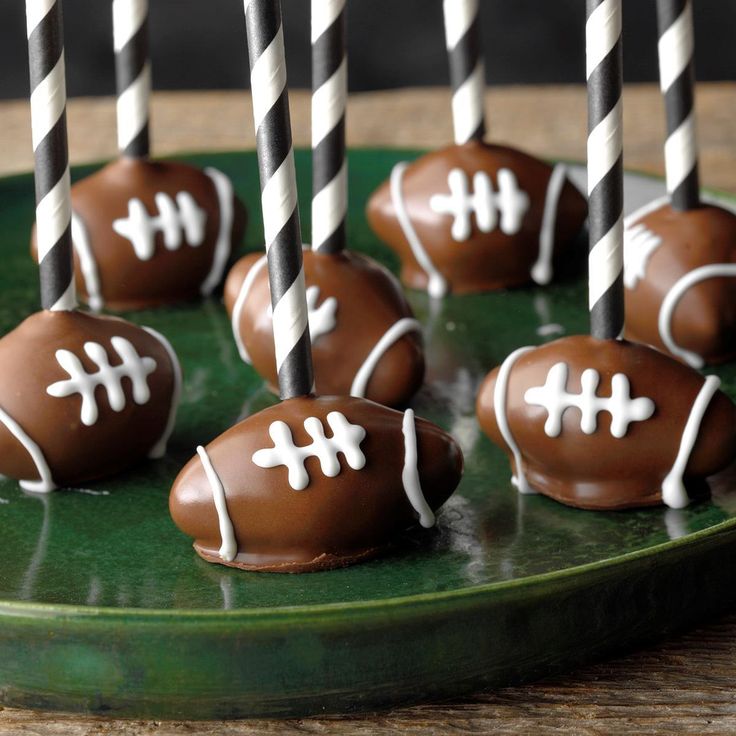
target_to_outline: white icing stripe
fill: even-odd
[[[697,160],[696,128],[694,112],[690,114],[674,132],[666,138],[664,149],[665,155],[666,183],[668,192],[672,193],[690,173],[695,165]]]
[[[219,228],[211,268],[200,287],[200,291],[204,296],[209,295],[221,280],[232,248],[232,232],[234,217],[233,186],[230,180],[225,174],[214,168],[210,167],[204,169],[204,173],[210,178],[214,185],[217,195],[219,207]]]
[[[68,165],[66,170],[61,178],[37,205],[36,210],[38,260],[40,263],[48,252],[62,237],[70,221],[71,216],[70,193],[70,175]]]
[[[593,71],[611,51],[621,34],[621,10],[619,0],[604,0],[591,14],[586,23],[586,79],[590,77]]]
[[[624,227],[628,228],[647,215],[665,205],[669,203],[669,196],[661,196],[649,202],[633,212],[627,215],[624,219]]]
[[[182,372],[178,357],[171,344],[165,336],[152,328],[144,327],[145,330],[160,342],[168,354],[171,363],[174,380],[174,384],[172,394],[167,423],[161,436],[149,452],[148,456],[155,459],[161,457],[165,454],[169,440],[174,428],[179,404],[181,396],[182,384]]]
[[[115,335],[109,339],[112,349],[121,362],[115,365],[111,365],[107,350],[100,343],[89,341],[84,343],[83,352],[98,369],[90,373],[75,353],[66,349],[56,349],[55,357],[60,367],[68,374],[67,378],[54,382],[47,387],[46,392],[53,397],[62,398],[79,394],[81,398],[80,419],[85,426],[93,426],[99,418],[97,388],[102,388],[110,408],[114,412],[121,412],[126,407],[126,398],[122,380],[127,379],[131,388],[133,401],[140,406],[151,400],[147,377],[157,369],[157,363],[152,357],[139,355],[134,345],[128,339]]]
[[[281,369],[282,364],[305,333],[308,323],[308,316],[306,307],[304,270],[303,265],[298,275],[273,309],[274,337],[277,372]]]
[[[699,282],[709,279],[723,277],[736,277],[736,263],[724,263],[720,264],[711,264],[694,269],[683,276],[674,284],[663,300],[659,311],[658,326],[661,339],[668,351],[681,359],[694,368],[702,368],[704,361],[702,357],[677,345],[672,334],[672,323],[674,312],[680,300],[686,291]]]
[[[337,297],[331,296],[326,298],[317,307],[320,296],[320,287],[313,285],[306,288],[306,296],[310,337],[313,345],[322,336],[331,332],[336,327],[337,321],[336,315],[338,306]]]
[[[266,469],[285,466],[288,472],[288,482],[292,489],[299,491],[304,490],[309,484],[311,479],[304,463],[310,457],[317,457],[322,472],[326,477],[333,478],[339,475],[341,467],[338,455],[342,454],[348,466],[354,470],[360,470],[365,466],[366,458],[359,446],[367,434],[362,426],[351,424],[341,412],[332,411],[327,415],[326,420],[332,434],[331,438],[326,438],[323,423],[319,418],[312,416],[305,418],[302,425],[312,441],[309,445],[295,446],[290,426],[281,420],[273,421],[269,427],[269,434],[274,447],[258,449],[252,456],[253,463],[259,467]]]
[[[404,464],[402,472],[402,482],[405,493],[412,507],[419,515],[420,525],[425,528],[431,528],[436,523],[435,515],[427,502],[422,490],[418,470],[418,454],[414,411],[408,408],[403,414],[402,430],[404,441]]]
[[[344,57],[342,62],[333,75],[312,94],[311,110],[312,130],[312,148],[316,147],[321,140],[335,128],[345,114],[346,105],[347,73],[347,63]]]
[[[144,68],[134,82],[118,96],[116,106],[118,147],[122,152],[130,142],[134,140],[141,130],[148,122],[148,103],[151,91],[151,71],[150,64],[148,61]]]
[[[48,464],[41,449],[12,417],[0,408],[0,421],[20,443],[28,453],[37,469],[40,479],[36,481],[24,480],[19,481],[20,487],[27,491],[42,493],[48,493],[58,487],[53,480]]]
[[[347,161],[345,161],[337,175],[322,189],[312,198],[312,234],[314,243],[324,243],[344,219],[347,206]],[[320,248],[316,248],[314,252],[319,252]]]
[[[313,345],[319,337],[330,332],[335,328],[337,320],[336,316],[338,305],[336,297],[328,297],[317,307],[321,290],[313,284],[306,289],[307,310],[310,335]],[[242,314],[252,287],[259,273],[267,265],[265,255],[254,263],[244,279],[234,305],[231,320],[231,326],[233,334],[240,356],[245,363],[250,364],[251,359],[243,340],[241,327],[242,319]],[[272,308],[270,303],[266,309],[272,318]]]
[[[669,196],[663,196],[649,202],[625,217],[623,226],[628,227],[652,212],[669,203]],[[706,204],[720,207],[736,214],[736,204],[728,200],[702,192],[701,197],[701,201]]]
[[[672,468],[662,483],[662,501],[671,508],[683,508],[689,504],[689,498],[683,482],[685,470],[699,433],[701,423],[713,397],[720,386],[720,379],[715,376],[707,376],[693,405],[682,435],[680,444],[676,458]]]
[[[93,253],[88,232],[83,220],[76,213],[72,212],[71,227],[73,245],[79,261],[79,265],[87,294],[87,302],[90,308],[96,312],[100,311],[104,305],[104,300],[102,294],[99,274],[96,261]]]
[[[589,134],[587,143],[588,181],[587,189],[589,195],[596,186],[613,167],[621,153],[623,145],[622,133],[623,129],[622,122],[622,103],[620,98],[614,107],[606,116]]]
[[[666,92],[688,65],[693,55],[693,27],[691,3],[688,2],[680,15],[661,37],[658,43],[658,49],[660,84],[662,92]]]
[[[113,0],[112,6],[113,20],[113,30],[114,52],[119,52],[138,31],[146,18],[148,7],[147,0]]]
[[[624,286],[630,290],[635,289],[641,279],[645,278],[649,260],[655,251],[662,243],[662,238],[640,222],[624,229]]]
[[[461,145],[469,141],[483,119],[484,115],[484,68],[483,61],[479,60],[475,68],[465,81],[453,94],[451,102],[455,143]]]
[[[293,148],[291,148],[287,156],[273,175],[266,183],[261,195],[264,226],[265,245],[267,250],[286,223],[291,217],[297,205],[297,198],[296,189],[293,185],[296,176],[294,162]]]
[[[129,241],[137,257],[141,260],[148,261],[155,255],[156,245],[156,235],[160,232],[163,236],[163,244],[166,249],[172,251],[177,250],[183,246],[198,247],[204,242],[206,232],[207,212],[197,204],[190,192],[180,191],[175,195],[175,199],[165,192],[156,192],[154,199],[157,214],[149,214],[143,202],[137,198],[130,199],[128,203],[128,216],[113,220],[112,228],[119,235]]]
[[[283,28],[281,24],[276,35],[269,45],[257,59],[251,72],[251,90],[256,90],[257,94],[252,95],[253,113],[256,131],[274,104],[284,91],[286,84],[286,70],[284,62],[283,45]]]
[[[29,37],[36,27],[48,13],[55,4],[57,0],[36,0],[33,2],[25,2],[27,25],[27,36]]]
[[[581,390],[576,394],[567,390],[569,367],[565,362],[558,362],[549,369],[544,386],[531,387],[523,394],[526,404],[543,407],[548,415],[544,428],[545,434],[550,437],[558,437],[562,431],[563,417],[568,408],[578,408],[580,415],[580,428],[583,433],[589,435],[597,432],[597,415],[601,412],[607,412],[611,415],[610,430],[611,435],[618,439],[625,437],[630,423],[648,420],[655,411],[655,403],[648,397],[631,398],[629,378],[623,373],[615,373],[611,378],[611,393],[609,397],[598,396],[597,391],[600,381],[600,374],[594,368],[588,368],[583,371],[580,378]]]
[[[65,110],[66,99],[65,82],[65,64],[63,53],[56,65],[43,80],[39,83],[30,96],[32,136],[32,143],[34,151],[55,125]]]
[[[547,186],[539,239],[539,252],[538,257],[530,272],[532,278],[538,285],[545,285],[551,282],[553,274],[552,264],[554,247],[558,203],[567,177],[567,167],[561,163],[557,163],[554,167]]]
[[[241,330],[241,317],[250,291],[259,273],[267,264],[267,257],[264,253],[253,265],[246,275],[241,285],[241,287],[234,305],[231,317],[231,326],[233,334],[241,358],[246,364],[251,364],[251,360],[244,343]]]
[[[318,2],[312,2],[311,7],[311,43],[314,44],[319,38],[335,21],[345,6],[345,0],[321,0]]]
[[[219,552],[221,559],[228,562],[232,561],[237,554],[238,546],[231,519],[228,512],[224,487],[204,447],[198,446],[197,451],[206,476],[212,490],[214,503],[217,515],[221,540],[221,546]]]
[[[483,233],[493,232],[498,226],[505,235],[515,235],[519,230],[529,206],[529,195],[520,189],[515,175],[510,169],[502,168],[497,171],[497,191],[495,191],[490,176],[484,171],[476,171],[473,176],[472,185],[466,172],[459,168],[452,168],[448,174],[447,181],[449,194],[436,194],[430,197],[429,205],[432,210],[442,215],[452,216],[451,235],[456,242],[468,241],[472,233],[472,223],[471,218],[474,214],[477,229]]]
[[[623,250],[619,245],[623,240],[623,222],[620,217],[610,230],[598,241],[588,255],[589,283],[589,309],[593,307],[614,282],[622,271],[623,261]]]
[[[494,391],[493,401],[496,421],[503,438],[513,454],[516,471],[516,475],[512,477],[512,483],[518,488],[519,492],[526,494],[532,494],[536,492],[528,484],[523,468],[521,451],[512,434],[509,426],[506,407],[507,393],[511,370],[518,359],[526,353],[535,348],[528,346],[517,349],[508,356],[502,364],[497,375]]]
[[[454,49],[470,27],[475,19],[478,15],[478,0],[464,0],[460,2],[456,0],[444,0],[444,18],[446,42],[446,46],[448,50]]]
[[[378,363],[390,347],[406,334],[412,332],[417,332],[421,334],[421,325],[416,319],[404,317],[393,324],[382,336],[373,348],[357,372],[351,386],[349,395],[364,398],[369,380]]]
[[[408,166],[407,162],[400,162],[394,166],[391,173],[390,182],[391,197],[398,221],[405,237],[419,266],[424,270],[428,277],[428,294],[434,298],[440,298],[448,293],[448,284],[445,278],[435,267],[417,235],[406,210],[403,192],[403,176]]]

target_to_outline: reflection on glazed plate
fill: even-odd
[[[577,659],[594,656],[606,625],[617,627],[617,645],[648,628],[665,629],[712,610],[712,601],[726,602],[722,592],[703,598],[729,571],[722,567],[698,574],[708,559],[701,551],[730,543],[736,534],[736,470],[714,479],[712,498],[676,512],[662,508],[596,514],[568,508],[540,496],[520,496],[511,485],[507,458],[479,432],[473,414],[476,389],[486,372],[519,345],[538,344],[553,338],[546,325],[559,325],[567,335],[587,330],[585,283],[571,279],[547,289],[533,288],[431,301],[423,292],[408,293],[427,345],[428,380],[412,404],[416,413],[455,433],[466,455],[466,473],[458,491],[439,513],[437,530],[406,533],[390,556],[347,569],[299,576],[260,575],[212,566],[198,559],[188,540],[170,521],[167,507],[170,484],[197,444],[207,443],[239,418],[276,402],[252,370],[240,362],[224,310],[217,302],[139,313],[134,318],[168,336],[185,369],[181,410],[168,455],[111,480],[40,498],[21,491],[13,481],[0,480],[0,610],[13,611],[22,627],[43,619],[46,632],[61,612],[80,622],[66,650],[62,634],[43,638],[43,668],[16,649],[20,634],[0,644],[0,653],[18,663],[12,674],[0,663],[0,681],[30,688],[25,704],[94,708],[112,703],[123,713],[210,715],[313,712],[319,702],[332,709],[358,702],[365,708],[503,682],[510,668],[531,676],[552,666],[534,658],[546,647],[558,664],[573,661],[562,634],[564,602],[557,591],[578,589],[576,605],[591,606],[600,598],[585,598],[585,582],[604,575],[609,590],[625,590],[627,564],[655,576],[647,582],[659,586],[668,559],[678,559],[671,579],[698,580],[702,605],[645,612],[633,590],[631,612],[645,616],[630,630],[626,612],[610,607],[610,620],[590,618]],[[8,329],[35,303],[36,273],[24,247],[33,208],[29,177],[0,181],[0,225],[10,244],[0,280],[6,291],[0,303],[0,329]],[[351,245],[393,268],[398,265],[365,226],[360,205],[395,162],[412,156],[410,151],[361,151],[351,154]],[[192,156],[192,163],[216,165],[232,177],[237,191],[248,202],[257,201],[259,190],[253,153]],[[251,624],[269,636],[274,625],[271,654],[301,651],[310,673],[300,673],[296,658],[290,667],[289,681],[303,684],[304,701],[284,689],[285,675],[270,658],[249,649],[251,640],[243,633]],[[74,697],[65,695],[69,677],[53,679],[53,662],[68,662],[73,647],[84,647],[78,662],[99,662],[95,683],[76,673],[79,691]],[[230,706],[216,706],[212,686],[205,693],[194,680],[173,675],[206,654],[219,693],[230,692]],[[663,193],[662,182],[630,174],[626,179],[628,211]],[[451,643],[462,660],[432,658],[434,634],[426,616],[452,633],[455,622],[464,632]],[[133,651],[162,695],[143,708],[134,690]],[[539,651],[514,664],[523,622],[546,632]],[[110,644],[106,621],[120,633],[115,685],[106,675]],[[492,607],[512,594],[524,616],[505,618]],[[496,618],[488,632],[466,618],[470,605]],[[726,392],[736,397],[736,367],[717,367]],[[337,671],[351,672],[365,687],[359,699],[349,683],[328,680]],[[391,656],[398,650],[425,674],[412,679]],[[296,152],[301,187],[308,192],[308,151]],[[45,701],[32,694],[37,672],[46,677]],[[251,227],[246,240],[250,251],[261,247],[262,233]],[[361,625],[331,628],[330,621],[361,615]],[[341,667],[325,668],[319,664],[328,649]],[[352,648],[363,653],[352,663],[340,657]],[[402,636],[402,647],[391,645],[394,625]],[[571,173],[580,187],[584,171],[572,166]],[[140,616],[151,622],[150,628],[134,628]],[[278,682],[267,698],[259,687]],[[86,612],[94,617],[96,628],[86,627]],[[179,700],[169,691],[181,685]],[[249,666],[230,670],[236,660]]]

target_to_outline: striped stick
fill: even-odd
[[[588,102],[588,126],[587,159],[589,205],[589,301],[591,334],[597,338],[617,338],[623,329],[624,313],[623,268],[623,182],[621,0],[586,0],[587,10],[586,35],[586,55]]]
[[[32,138],[35,163],[36,220],[41,300],[44,310],[70,310],[76,308],[71,231],[71,206],[66,119],[66,95],[62,13],[60,0],[26,0],[27,29],[30,73]]]
[[[484,67],[481,51],[478,11],[478,0],[443,0],[444,23],[452,89],[452,109],[455,143],[461,145],[472,140],[482,140],[485,134],[484,103]]]
[[[311,394],[313,388],[313,375],[302,254],[302,246],[290,120],[280,1],[276,0],[244,0],[255,128],[256,133],[265,239],[273,313],[273,324],[276,360],[281,399]]]
[[[667,138],[665,144],[665,164],[667,188],[673,208],[680,210],[693,209],[699,205],[699,182],[694,100],[693,30],[692,7],[690,0],[658,0],[657,7],[659,34],[658,51],[661,89],[665,103],[667,126]]]
[[[137,158],[147,158],[150,152],[149,131],[149,101],[151,89],[151,76],[148,41],[148,0],[113,0],[113,34],[115,57],[117,96],[117,125],[119,155]]]
[[[334,253],[344,250],[346,243],[347,183],[347,168],[345,144],[345,114],[347,98],[347,72],[345,30],[345,0],[311,0],[312,83],[312,150],[313,172],[312,205],[312,249],[319,252]]]

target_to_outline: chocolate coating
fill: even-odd
[[[454,145],[425,155],[409,165],[404,174],[403,189],[406,213],[431,261],[447,282],[450,292],[461,294],[490,290],[526,284],[532,280],[531,271],[540,254],[540,232],[552,167],[538,159],[510,148],[474,141],[461,145]],[[466,172],[470,193],[474,187],[473,176],[479,171],[488,173],[493,191],[499,190],[499,170],[508,169],[515,175],[519,189],[527,194],[529,203],[518,231],[508,235],[501,228],[501,204],[494,207],[500,220],[489,233],[479,231],[477,213],[471,215],[472,230],[469,238],[458,242],[450,235],[454,217],[434,211],[429,202],[433,196],[448,193],[448,177],[453,168]],[[429,281],[427,273],[417,260],[398,219],[388,180],[372,195],[367,207],[368,221],[375,233],[399,255],[402,263],[401,279],[410,288],[427,289]],[[565,180],[554,208],[554,245],[552,265],[558,266],[568,251],[567,247],[583,225],[587,211],[586,201],[571,183]]]
[[[157,337],[130,323],[113,317],[97,317],[79,312],[43,311],[32,315],[0,340],[0,409],[19,424],[42,451],[54,482],[61,486],[75,485],[112,475],[146,457],[165,433],[175,395],[178,366],[173,366],[169,353]],[[82,422],[82,395],[76,391],[62,397],[49,395],[47,388],[70,377],[57,358],[57,350],[71,351],[81,363],[86,373],[95,374],[100,368],[85,351],[86,344],[95,343],[103,347],[111,366],[121,365],[122,359],[110,340],[116,336],[131,342],[139,356],[154,358],[157,367],[145,377],[151,396],[144,404],[134,400],[132,379],[125,377],[119,383],[124,396],[124,404],[119,412],[110,407],[110,395],[102,384],[94,387],[94,399],[99,415],[90,427]],[[38,469],[28,451],[11,432],[4,419],[0,424],[0,473],[19,480],[39,480]]]
[[[209,176],[197,168],[179,163],[120,158],[72,186],[72,209],[86,230],[93,263],[98,271],[100,293],[105,307],[117,310],[141,309],[194,299],[201,296],[201,287],[213,267],[221,220],[223,213],[216,186]],[[138,256],[131,240],[115,231],[113,222],[129,218],[129,203],[134,197],[144,205],[149,222],[161,215],[160,195],[166,195],[173,212],[182,212],[181,202],[176,197],[187,192],[206,216],[202,242],[189,243],[186,228],[174,219],[170,223],[172,233],[183,240],[178,247],[165,246],[162,227],[154,227],[154,247],[152,255],[144,258]],[[232,224],[225,260],[242,239],[246,221],[244,205],[233,195],[232,202]],[[82,266],[78,234],[75,232],[75,274],[78,293],[82,300],[95,306]],[[35,226],[31,240],[32,256],[37,259]]]
[[[279,572],[305,572],[348,565],[373,556],[386,548],[395,534],[416,523],[417,516],[401,483],[405,456],[401,413],[369,401],[350,397],[307,397],[288,400],[255,414],[226,431],[207,446],[206,451],[224,489],[227,508],[237,542],[237,553],[231,561],[220,558],[221,533],[211,485],[198,455],[189,461],[174,482],[170,496],[170,510],[173,520],[182,531],[195,539],[194,548],[204,559],[244,569]],[[275,445],[268,431],[275,420],[287,423],[297,447],[309,445],[314,439],[304,429],[304,421],[312,416],[321,422],[327,437],[332,436],[326,418],[332,412],[341,412],[351,424],[363,427],[366,433],[359,446],[366,459],[363,469],[352,469],[343,453],[338,456],[340,468],[336,477],[326,477],[316,456],[307,457],[304,465],[310,479],[303,491],[292,488],[286,466],[260,467],[251,460],[255,452]],[[415,419],[419,475],[425,500],[435,510],[448,499],[460,481],[463,463],[461,451],[450,435],[425,420]]]
[[[661,503],[663,481],[673,467],[693,404],[705,382],[700,374],[651,348],[623,341],[599,340],[584,335],[559,339],[521,355],[512,366],[506,392],[506,414],[513,439],[521,451],[524,475],[532,488],[568,505],[591,509],[618,509]],[[544,385],[551,367],[561,362],[568,364],[567,391],[573,394],[581,393],[581,374],[587,369],[595,369],[601,377],[596,396],[611,397],[613,374],[622,373],[630,380],[630,398],[647,397],[655,403],[651,418],[630,423],[624,437],[618,438],[611,434],[612,416],[607,409],[597,413],[597,429],[589,435],[582,431],[580,409],[569,407],[563,412],[560,436],[548,436],[544,427],[549,413],[543,406],[525,401],[527,389]],[[684,472],[685,481],[706,478],[727,466],[736,457],[736,408],[724,393],[716,391],[705,412]],[[483,431],[509,455],[516,475],[511,449],[501,434],[493,395],[500,370],[496,367],[484,380],[477,399],[477,415]]]
[[[303,251],[306,288],[318,287],[319,295],[316,307],[325,309],[327,299],[335,300],[334,327],[324,332],[315,329],[315,322],[310,317],[310,327],[317,394],[322,395],[349,395],[357,373],[372,350],[387,331],[401,319],[413,318],[413,313],[395,277],[372,259],[349,251],[333,254],[322,254],[307,249]],[[274,391],[277,381],[268,275],[261,254],[249,254],[237,262],[226,279],[224,296],[226,308],[232,319],[233,310],[247,274],[260,261],[260,269],[250,289],[236,325],[252,365]],[[422,339],[417,326],[397,339],[382,355],[366,384],[365,397],[388,406],[404,406],[422,384],[425,368]]]
[[[635,287],[625,289],[626,307],[625,335],[631,339],[649,344],[667,352],[659,326],[660,311],[665,298],[679,279],[699,268],[712,264],[736,264],[736,214],[719,207],[705,204],[693,210],[678,211],[665,204],[631,223],[627,229],[627,239],[632,229],[644,227],[649,231],[649,237],[658,238],[660,242],[647,258],[641,251],[647,244],[641,240],[631,240],[627,253],[627,264],[644,256],[643,278],[637,279]],[[736,278],[724,276],[701,280],[685,290],[671,314],[671,334],[676,345],[701,357],[708,363],[719,363],[736,358]]]

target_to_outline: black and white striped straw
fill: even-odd
[[[149,130],[149,102],[151,87],[148,34],[148,0],[113,0],[113,34],[115,58],[117,94],[117,123],[118,145],[120,155],[137,158],[146,158],[150,153]]]
[[[346,247],[347,184],[347,166],[345,144],[345,116],[347,97],[347,71],[345,29],[345,0],[311,0],[312,83],[312,151],[313,173],[312,204],[312,249],[319,252],[337,253]]]
[[[589,302],[591,335],[599,339],[618,338],[623,328],[624,316],[623,267],[623,174],[621,0],[586,0],[587,10],[586,35],[586,52],[588,107],[587,167],[589,204]]]
[[[302,255],[302,246],[291,130],[280,2],[276,0],[244,0],[254,117],[261,188],[261,199],[271,295],[276,361],[281,399],[308,395],[313,389],[313,373]]]
[[[694,104],[693,25],[691,0],[657,0],[657,10],[659,34],[658,51],[661,90],[664,98],[667,124],[667,138],[665,144],[665,163],[667,188],[673,208],[680,210],[692,209],[699,205],[699,185],[698,160]]]
[[[459,145],[475,140],[482,140],[485,134],[484,99],[484,65],[481,52],[478,0],[443,0],[444,23],[452,89],[452,109],[455,143]]]
[[[26,12],[30,75],[32,136],[35,164],[36,225],[42,308],[50,310],[70,310],[76,307],[71,230],[71,206],[66,117],[66,93],[62,13],[60,0],[26,0]]]

